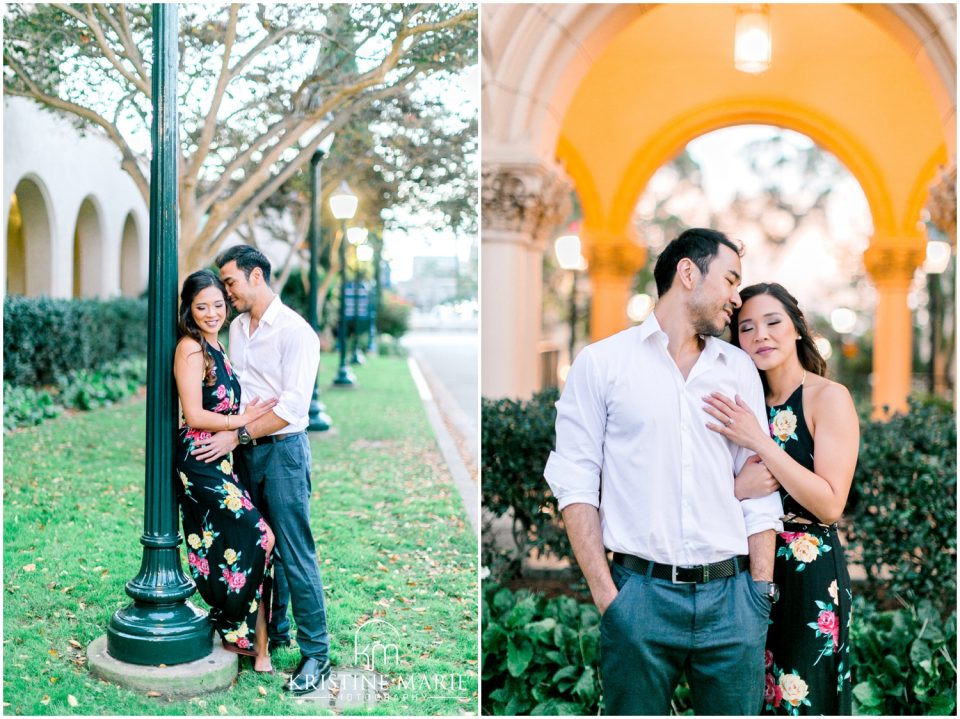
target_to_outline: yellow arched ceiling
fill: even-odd
[[[724,126],[749,123],[773,124],[802,132],[836,155],[860,182],[872,210],[876,242],[916,246],[924,240],[917,228],[918,215],[937,167],[948,159],[940,115],[926,81],[900,42],[849,5],[770,5],[773,58],[770,70],[756,77],[735,71],[732,58],[736,5],[675,5],[650,8],[610,40],[583,77],[563,118],[556,155],[575,182],[583,205],[587,243],[592,237],[626,236],[633,207],[651,175],[695,137]]]

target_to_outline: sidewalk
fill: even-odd
[[[405,359],[371,357],[367,366],[357,368],[358,388],[339,391],[320,386],[336,433],[310,437],[313,453],[311,518],[325,587],[333,663],[340,667],[356,666],[355,637],[365,624],[377,619],[397,630],[398,661],[377,669],[397,682],[370,712],[389,715],[474,713],[477,709],[477,540],[434,437]],[[234,688],[184,701],[167,701],[99,682],[86,670],[83,648],[103,633],[113,612],[129,603],[123,587],[140,566],[143,507],[145,402],[139,398],[117,406],[48,421],[37,428],[5,435],[4,579],[5,587],[4,701],[6,714],[179,714],[183,715],[314,714],[330,711],[314,702],[290,697],[281,691],[283,675],[263,678],[243,669]],[[290,672],[299,657],[293,648],[273,655],[277,670]],[[440,692],[430,688],[430,677],[456,676],[455,690]],[[335,375],[335,358],[323,355],[321,378]],[[198,594],[189,601],[205,608]]]

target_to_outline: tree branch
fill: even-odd
[[[140,192],[145,202],[149,207],[150,195],[149,181],[144,175],[137,161],[137,157],[115,126],[94,111],[81,105],[44,93],[14,59],[4,51],[4,61],[27,86],[28,91],[19,90],[4,83],[4,91],[11,94],[35,99],[42,103],[78,116],[102,128],[120,151],[122,156],[121,167],[128,173]]]
[[[92,5],[86,4],[88,15],[83,15],[69,5],[59,4],[54,4],[53,7],[81,22],[92,31],[103,53],[104,58],[127,80],[142,92],[149,98],[151,94],[149,86],[140,78],[136,77],[125,68],[123,64],[112,50],[100,24],[97,20]]]
[[[236,35],[239,7],[235,2],[229,6],[229,17],[224,42],[223,56],[218,79],[210,109],[206,115],[203,127],[197,142],[197,149],[188,166],[187,172],[191,176],[194,186],[202,164],[209,153],[209,146],[215,132],[217,116],[224,94],[227,85],[233,77],[233,73],[229,71],[229,61]]]

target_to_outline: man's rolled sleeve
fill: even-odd
[[[282,390],[273,411],[277,416],[290,424],[296,424],[309,414],[309,408],[319,366],[319,340],[311,328],[307,327],[300,331],[290,333],[281,345],[281,360],[284,366]]]
[[[600,389],[602,385],[590,349],[586,348],[578,356],[569,372],[564,390],[557,404],[556,437],[556,450],[551,453],[543,473],[561,509],[573,503],[586,503],[599,508],[600,480],[603,458],[603,441],[606,419],[605,400]]]
[[[747,536],[771,529],[782,531],[783,527],[781,519],[783,515],[782,504],[779,492],[774,492],[764,497],[742,500],[741,507],[744,517]],[[762,385],[758,373],[752,365],[741,384],[744,400],[752,410],[761,428],[767,429],[769,425]],[[737,454],[735,464],[737,474],[741,471],[747,460],[755,452],[741,447]]]

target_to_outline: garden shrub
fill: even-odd
[[[482,713],[506,715],[553,714],[586,715],[597,714],[600,696],[600,688],[597,667],[599,659],[599,612],[593,605],[579,603],[568,596],[549,600],[524,590],[516,593],[491,583],[484,586],[482,613]]]
[[[408,331],[410,314],[412,310],[412,304],[389,291],[383,291],[381,295],[380,304],[376,309],[376,329],[379,334],[386,334],[398,339]]]
[[[956,713],[957,655],[956,611],[952,612],[944,623],[941,619],[940,613],[928,599],[916,605],[893,611],[878,612],[872,605],[859,600],[854,607],[850,633],[853,663],[855,713],[870,715],[950,715]]]
[[[46,419],[58,416],[63,408],[55,403],[50,393],[44,390],[38,390],[31,387],[16,387],[4,381],[3,388],[3,416],[4,430],[9,430],[24,426],[34,426],[40,424]]]
[[[590,603],[580,603],[569,597],[549,599],[522,589],[516,593],[487,581],[483,587],[482,614],[481,712],[487,715],[524,715],[547,714],[597,715],[601,699],[599,675],[599,611]],[[956,612],[951,613],[945,622],[929,599],[896,611],[881,611],[860,597],[855,600],[850,633],[855,714],[873,715],[951,715],[956,711]],[[692,713],[690,687],[682,681],[673,695],[672,711],[675,715]]]
[[[123,298],[108,300],[9,296],[4,299],[4,379],[12,384],[27,387],[51,385],[72,370],[93,369],[109,361],[145,354],[147,343],[147,301]]]
[[[59,415],[64,408],[87,410],[110,404],[135,393],[146,381],[147,362],[145,358],[136,358],[107,363],[95,370],[84,369],[74,370],[59,378],[55,387],[50,390],[14,386],[4,381],[3,409],[4,413],[4,430],[36,425],[47,419]]]
[[[852,488],[847,536],[852,549],[861,551],[862,562],[868,574],[868,589],[875,594],[882,586],[913,604],[929,598],[944,616],[955,606],[956,590],[957,465],[956,460],[956,422],[952,410],[941,405],[911,401],[909,413],[895,416],[887,422],[870,422],[863,427],[860,453]],[[881,576],[881,569],[888,566],[889,576]]]
[[[481,713],[497,715],[596,715],[599,711],[601,692],[599,672],[600,630],[600,615],[593,603],[581,603],[569,597],[546,598],[525,590],[515,592],[490,582],[484,583],[482,607]],[[692,714],[689,686],[682,680],[674,694],[671,708],[674,714]]]
[[[564,556],[571,555],[569,542],[561,522],[557,504],[543,475],[544,466],[555,444],[556,403],[560,392],[555,388],[550,388],[534,395],[528,402],[507,399],[482,399],[481,457],[483,506],[498,518],[512,510],[515,527],[514,536],[521,553],[526,554],[534,548],[543,553]]]

